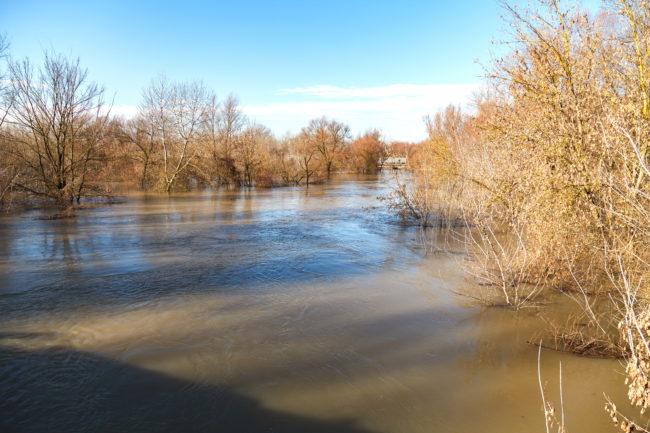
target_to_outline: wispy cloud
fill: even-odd
[[[335,119],[350,125],[354,133],[362,132],[370,128],[379,128],[387,139],[416,141],[423,139],[426,135],[422,117],[428,114],[432,114],[450,104],[468,106],[474,93],[480,90],[480,84],[429,84],[425,85],[405,84],[395,84],[378,87],[351,87],[345,88],[326,85],[278,90],[277,101],[272,103],[244,105],[243,109],[246,114],[258,122],[267,126],[279,135],[286,131],[297,132],[312,119],[323,116]],[[138,108],[134,106],[124,105],[111,107],[111,114],[128,118],[136,116]]]
[[[138,114],[138,109],[136,106],[128,105],[121,105],[115,106],[110,107],[110,112],[112,116],[122,116],[126,118],[133,118]]]
[[[270,104],[244,106],[244,110],[250,116],[274,129],[281,128],[296,131],[314,117],[325,116],[349,123],[354,131],[359,132],[372,127],[381,129],[389,139],[418,140],[425,136],[422,120],[423,115],[431,114],[450,104],[466,106],[471,102],[472,95],[480,89],[480,84],[393,84],[379,87],[351,87],[345,88],[327,85],[286,89],[280,89],[279,94],[280,98],[294,99]]]

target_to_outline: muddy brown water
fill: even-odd
[[[459,264],[463,253],[452,244],[444,244],[449,254],[430,250],[441,237],[404,226],[378,202],[391,180],[380,177],[341,177],[327,184],[300,188],[198,192],[169,196],[133,194],[123,203],[81,211],[75,220],[41,220],[38,212],[0,218],[0,432],[150,432],[159,431],[192,432],[545,432],[537,376],[537,349],[525,342],[543,327],[536,310],[513,311],[475,306],[452,293],[468,283]],[[619,403],[626,402],[621,363],[543,351],[541,367],[549,398],[559,407],[558,366],[562,361],[565,420],[570,432],[613,431],[603,410],[604,391]]]

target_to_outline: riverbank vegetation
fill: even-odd
[[[650,109],[650,4],[645,0],[607,0],[599,13],[591,14],[558,0],[542,0],[526,10],[503,3],[509,25],[508,53],[487,66],[484,92],[475,96],[475,108],[468,113],[453,105],[425,120],[428,139],[419,144],[385,143],[379,131],[373,129],[353,139],[348,125],[325,117],[312,120],[298,133],[277,137],[267,128],[248,119],[235,95],[221,100],[200,82],[173,82],[160,75],[144,89],[137,114],[129,119],[113,116],[102,87],[92,82],[78,61],[47,52],[40,68],[28,61],[8,58],[8,42],[0,38],[0,55],[5,64],[0,79],[0,202],[4,207],[21,200],[39,200],[65,208],[93,196],[110,196],[115,182],[150,191],[173,192],[199,186],[233,185],[267,187],[322,182],[338,170],[370,173],[381,169],[381,162],[389,155],[408,155],[415,179],[399,184],[385,200],[392,210],[420,225],[448,227],[467,249],[467,268],[483,301],[518,309],[535,304],[548,291],[561,291],[581,306],[582,316],[571,318],[572,327],[552,325],[558,347],[583,353],[626,357],[630,401],[644,412],[650,405]],[[624,431],[648,431],[609,403],[608,411]]]
[[[431,225],[431,215],[446,215],[443,221],[451,225],[460,222],[467,229],[456,231],[470,251],[469,266],[481,287],[492,287],[499,302],[517,309],[530,304],[545,290],[561,290],[580,304],[588,324],[578,332],[568,331],[567,347],[585,347],[585,341],[599,342],[627,357],[631,402],[644,410],[650,405],[648,299],[650,292],[650,63],[650,4],[643,0],[609,0],[599,14],[592,15],[575,6],[552,0],[544,0],[526,11],[504,3],[510,29],[509,52],[488,66],[484,92],[476,97],[475,111],[469,114],[451,106],[427,121],[429,140],[419,147],[410,162],[419,177],[413,185],[403,187],[392,198],[394,208],[423,225]],[[624,431],[646,431],[638,424],[632,425],[627,421]]]
[[[324,117],[312,120],[299,133],[278,138],[267,128],[247,118],[237,98],[231,95],[221,100],[200,82],[172,82],[163,76],[153,79],[145,89],[136,115],[127,119],[112,115],[110,104],[106,104],[104,88],[92,81],[80,62],[53,53],[45,53],[43,65],[36,68],[28,59],[13,60],[7,56],[9,43],[2,38],[0,48],[6,67],[0,80],[0,154],[0,204],[5,207],[22,200],[65,207],[76,205],[84,198],[110,196],[116,183],[150,191],[173,192],[199,186],[227,185],[268,187],[287,185],[305,185],[326,180],[336,171],[371,173],[382,169],[378,163],[388,155],[390,148],[376,129],[353,138],[347,125]]]

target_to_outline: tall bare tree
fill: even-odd
[[[340,157],[341,151],[350,135],[350,131],[348,126],[335,121],[330,121],[323,117],[321,118],[312,120],[307,127],[303,129],[303,133],[320,155],[327,174],[329,180],[336,158]]]
[[[298,162],[298,156],[296,155],[292,146],[296,140],[295,138],[288,135],[286,135],[271,148],[269,153],[271,160],[271,164],[276,168],[280,183],[283,184],[299,184],[301,177],[301,168]]]
[[[327,176],[329,180],[334,163],[341,155],[341,153],[347,144],[350,137],[350,127],[337,121],[331,120],[327,126],[327,130],[329,137],[328,146],[324,149],[318,149],[323,157],[326,166]]]
[[[17,185],[22,189],[38,196],[52,198],[61,205],[78,201],[90,190],[87,179],[98,146],[102,143],[103,135],[108,119],[108,112],[103,105],[103,88],[87,80],[87,71],[79,66],[79,60],[71,60],[62,56],[45,53],[44,65],[36,74],[29,60],[8,63],[13,101],[9,114],[11,126],[10,133],[13,154],[22,162],[30,173]]]
[[[144,134],[148,136],[149,145],[159,149],[162,169],[161,176],[162,189],[168,192],[172,191],[178,180],[187,174],[188,168],[197,156],[204,132],[205,110],[207,103],[208,95],[203,85],[199,83],[191,83],[171,84],[163,76],[152,82],[143,95],[144,100],[139,110],[139,116],[141,120]]]
[[[203,169],[209,179],[210,182],[219,181],[220,153],[220,141],[219,137],[220,123],[220,105],[215,94],[209,94],[204,115],[205,121],[204,125],[207,143],[207,147],[204,152],[206,159]]]
[[[263,151],[263,142],[270,139],[271,135],[270,131],[264,126],[256,124],[251,124],[245,128],[238,138],[235,152],[237,164],[242,174],[243,180],[243,184],[249,186],[253,185],[254,175],[262,163]]]
[[[148,122],[145,117],[141,116],[128,121],[124,126],[122,130],[126,140],[134,145],[136,151],[131,153],[130,158],[135,159],[140,166],[139,181],[138,181],[140,188],[147,189],[152,186],[150,181],[154,176],[154,168],[157,163],[158,143],[156,139],[156,126],[154,122]]]
[[[246,121],[245,117],[239,105],[239,100],[232,94],[221,104],[219,112],[218,137],[220,152],[220,169],[223,180],[230,183],[239,181],[234,159],[235,149],[239,137]]]
[[[318,154],[318,150],[309,134],[304,129],[303,132],[294,139],[294,152],[297,156],[299,167],[300,167],[301,175],[299,182],[304,179],[306,185],[309,186],[310,181],[316,172],[316,166],[318,162],[316,156]]]

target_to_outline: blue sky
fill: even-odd
[[[230,93],[236,94],[248,115],[271,128],[277,134],[298,130],[312,118],[324,115],[348,123],[356,134],[370,127],[380,128],[388,139],[419,140],[425,135],[421,117],[451,103],[466,103],[469,95],[480,86],[483,70],[477,59],[488,65],[491,55],[503,48],[490,42],[502,39],[504,26],[499,17],[501,12],[494,0],[452,1],[282,1],[134,1],[118,0],[102,2],[62,1],[0,0],[0,31],[8,36],[13,58],[29,57],[34,63],[40,63],[44,50],[54,50],[68,56],[79,57],[83,67],[88,68],[90,79],[104,85],[109,100],[114,98],[115,113],[132,113],[140,100],[142,88],[162,72],[172,80],[201,80],[222,99]],[[582,1],[588,7],[595,8],[599,0]]]

